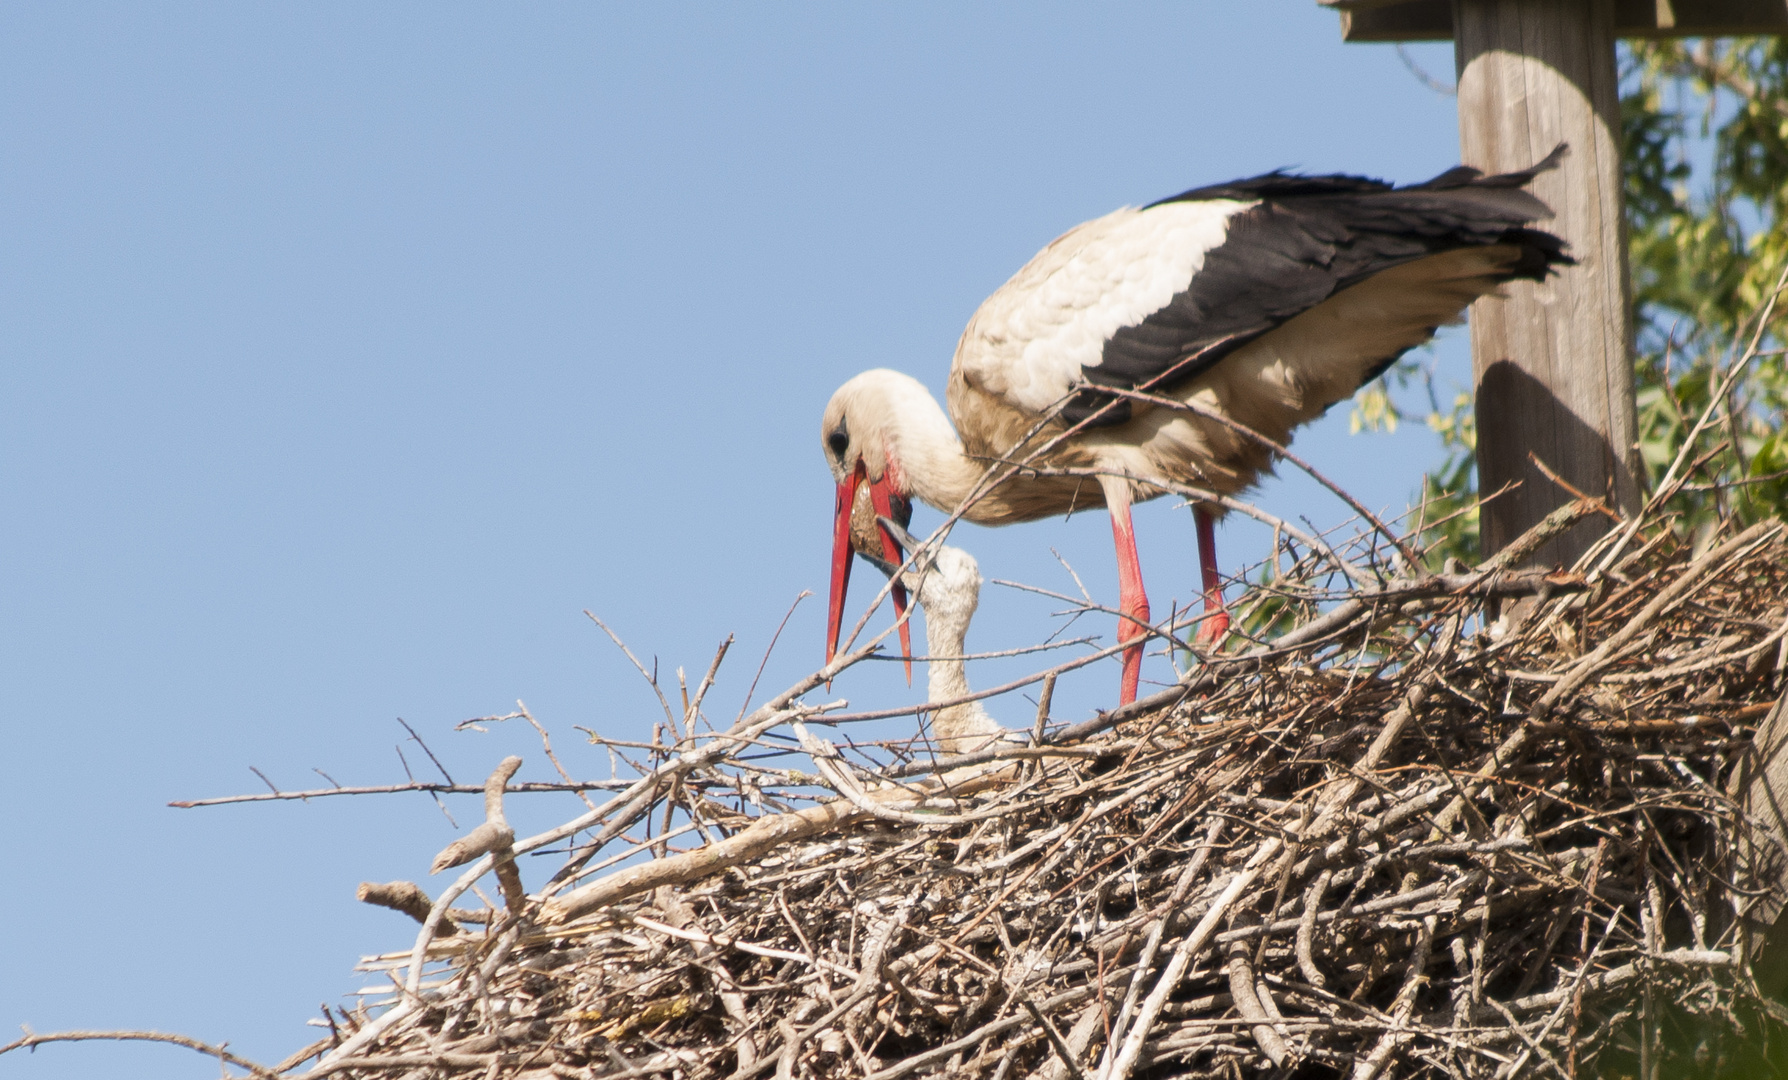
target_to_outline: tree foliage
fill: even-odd
[[[1639,447],[1647,493],[1652,495],[1703,414],[1713,418],[1689,458],[1693,473],[1667,500],[1683,531],[1700,530],[1726,514],[1745,520],[1778,513],[1788,500],[1788,371],[1781,348],[1788,319],[1788,295],[1760,325],[1788,265],[1788,40],[1767,37],[1622,43],[1621,56],[1623,165],[1634,310]],[[1441,435],[1446,458],[1423,478],[1425,520],[1446,520],[1428,536],[1432,558],[1477,556],[1475,425],[1468,393],[1441,402],[1431,365],[1417,357],[1393,368],[1386,381],[1406,388],[1419,382],[1428,389],[1427,424]],[[1355,399],[1354,428],[1394,430],[1401,417],[1392,395],[1376,384]],[[1723,400],[1713,400],[1731,375]]]

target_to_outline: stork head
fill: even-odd
[[[900,576],[910,593],[925,609],[928,628],[935,630],[941,622],[951,628],[948,636],[964,636],[976,610],[982,581],[977,560],[965,550],[945,544],[926,544],[893,519],[879,518],[879,524],[909,553],[910,565]],[[900,571],[899,565],[859,549],[859,555],[892,578]],[[959,640],[951,652],[962,651]]]
[[[827,663],[835,656],[854,552],[898,564],[905,558],[896,535],[877,521],[886,516],[903,528],[911,519],[910,493],[902,470],[897,435],[901,401],[916,388],[933,410],[937,408],[915,379],[879,368],[856,376],[839,389],[828,403],[822,421],[822,442],[827,463],[837,485],[826,643]],[[907,608],[905,585],[896,578],[892,592],[897,619]],[[909,627],[903,622],[899,629],[903,658],[911,655]]]

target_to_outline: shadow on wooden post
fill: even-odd
[[[1543,282],[1514,282],[1505,288],[1506,298],[1475,302],[1470,319],[1477,402],[1479,489],[1492,492],[1511,480],[1526,479],[1520,488],[1483,506],[1483,554],[1490,556],[1573,496],[1538,475],[1526,458],[1531,450],[1577,490],[1604,500],[1624,517],[1638,511],[1635,401],[1620,154],[1620,129],[1613,0],[1459,0],[1453,7],[1462,157],[1465,163],[1492,173],[1527,167],[1564,142],[1570,150],[1558,168],[1537,176],[1531,188],[1556,214],[1544,227],[1564,238],[1577,263]],[[1588,522],[1531,555],[1531,566],[1571,565],[1603,530]]]

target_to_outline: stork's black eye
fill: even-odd
[[[827,443],[834,456],[842,460],[849,444],[849,438],[847,432],[841,428],[832,432],[827,438]]]

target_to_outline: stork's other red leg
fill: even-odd
[[[1203,506],[1195,505],[1193,509],[1199,553],[1205,616],[1198,629],[1196,639],[1199,644],[1211,647],[1219,646],[1227,635],[1230,620],[1225,603],[1217,567],[1214,532],[1214,519]]]
[[[1129,485],[1125,480],[1103,476],[1101,480],[1112,523],[1119,575],[1120,593],[1119,644],[1130,644],[1124,651],[1119,704],[1126,705],[1134,701],[1137,694],[1143,650],[1142,640],[1150,623],[1150,611],[1142,579],[1131,519]]]

